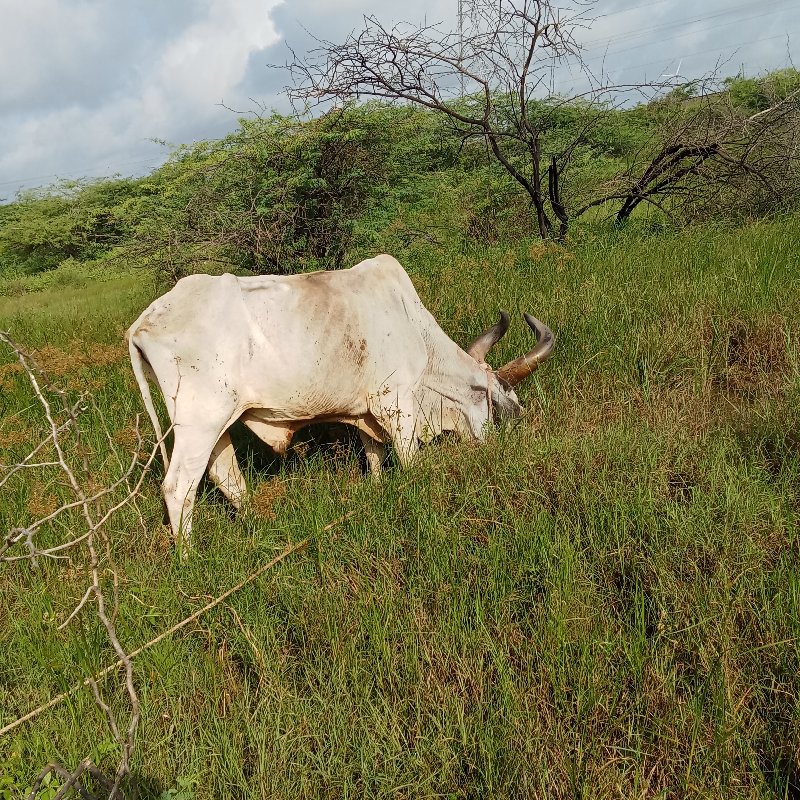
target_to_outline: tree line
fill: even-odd
[[[229,136],[176,149],[165,164],[144,178],[73,182],[24,193],[0,208],[0,274],[24,274],[52,269],[65,261],[100,262],[110,259],[153,266],[172,281],[203,266],[278,274],[348,265],[357,254],[401,248],[416,240],[490,240],[507,235],[565,239],[577,225],[609,223],[621,225],[636,219],[679,227],[708,219],[749,220],[794,207],[800,198],[799,142],[800,122],[800,73],[792,67],[756,78],[732,77],[715,84],[683,83],[644,101],[621,106],[602,98],[521,95],[509,85],[485,84],[478,91],[420,104],[410,94],[424,90],[422,78],[410,89],[363,100],[364,86],[322,60],[316,73],[307,64],[295,84],[297,97],[333,100],[322,112],[303,118],[276,114],[243,120]],[[324,57],[355,60],[357,53],[327,49]],[[401,71],[395,74],[399,87],[411,86],[410,76]],[[378,53],[399,44],[368,42]]]

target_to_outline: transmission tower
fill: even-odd
[[[464,0],[458,0],[458,23],[459,45],[459,66],[462,67],[463,54],[464,6]],[[460,95],[463,99],[465,88],[464,77],[463,72],[460,72]]]

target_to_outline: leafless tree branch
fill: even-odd
[[[769,107],[752,114],[734,104],[728,92],[717,84],[706,82],[700,88],[701,93],[663,97],[652,109],[652,114],[663,118],[645,147],[630,156],[628,167],[607,183],[605,192],[586,201],[571,213],[575,219],[591,209],[608,204],[618,205],[615,214],[617,223],[624,223],[641,203],[654,205],[668,216],[689,219],[705,213],[713,214],[724,201],[731,213],[758,214],[757,203],[765,203],[774,208],[797,194],[797,175],[800,159],[800,89],[773,101]]]

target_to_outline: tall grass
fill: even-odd
[[[134,764],[142,796],[155,797],[181,780],[196,798],[353,797],[796,797],[800,789],[800,456],[798,276],[795,257],[800,218],[735,229],[707,227],[684,233],[585,233],[565,248],[524,240],[505,246],[442,250],[417,246],[401,254],[426,304],[454,339],[465,344],[504,307],[541,316],[558,334],[556,355],[522,391],[530,415],[479,445],[446,442],[425,449],[413,467],[376,482],[363,478],[357,452],[311,451],[269,471],[255,444],[240,434],[240,451],[255,493],[249,509],[235,518],[216,492],[206,487],[196,510],[197,552],[187,565],[178,562],[163,522],[157,475],[148,480],[137,508],[121,512],[111,524],[112,557],[121,579],[119,633],[127,647],[141,644],[250,573],[289,541],[312,535],[313,547],[247,587],[192,627],[139,657],[136,673],[144,711]],[[90,387],[117,442],[127,447],[140,403],[120,335],[157,290],[130,275],[96,287],[49,289],[0,301],[0,325],[37,349],[43,366],[74,391]],[[115,659],[90,613],[59,633],[55,631],[84,589],[79,564],[53,563],[36,572],[10,564],[0,574],[0,725]],[[53,757],[73,764],[89,752],[112,761],[102,714],[87,691],[0,742],[0,762],[31,773]],[[0,365],[4,410],[0,433],[4,463],[24,453],[40,425],[23,377]],[[31,473],[0,497],[0,521],[7,529],[60,498],[62,486]],[[87,414],[84,437],[99,483],[115,468],[98,418]],[[498,364],[531,346],[520,316],[492,357]]]

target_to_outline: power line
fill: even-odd
[[[584,43],[584,51],[589,52],[603,49],[619,41],[625,41],[669,29],[684,27],[695,23],[726,16],[737,11],[752,9],[752,3],[746,3],[725,11],[661,25],[632,30],[604,40],[595,40]],[[783,10],[777,6],[794,5],[794,0],[777,0],[776,6],[756,14],[737,18],[698,30],[693,33],[700,33],[718,29],[727,25],[736,24],[769,15],[776,11]],[[646,43],[614,52],[622,52],[648,45]],[[667,37],[667,40],[684,34],[678,33],[671,37]],[[665,40],[660,36],[660,40]]]
[[[755,39],[750,39],[746,41],[730,45],[733,49],[749,44],[755,44],[785,38],[786,34],[781,33],[776,35]],[[697,51],[687,54],[682,54],[683,61],[693,58],[711,53],[719,53],[719,49],[711,48],[705,50]],[[630,71],[657,64],[664,65],[664,60],[660,59],[653,61],[626,66],[623,69]]]
[[[752,39],[729,46],[734,48],[749,44],[755,44],[778,39],[782,39],[787,35],[783,33],[767,37],[763,37],[758,39]],[[580,83],[572,84],[565,80],[559,82],[562,88],[568,83],[570,87],[569,91],[573,93],[585,85],[589,89],[593,88],[591,82],[583,75]],[[663,59],[648,62],[622,67],[626,71],[634,70],[657,64],[664,65]],[[685,60],[712,53],[720,53],[717,49],[712,48],[683,55],[682,58]],[[674,78],[680,78],[683,77],[679,75]],[[642,85],[647,85],[644,81]],[[609,87],[613,90],[613,86]]]
[[[595,19],[607,18],[610,17],[630,13],[634,11],[639,10],[668,2],[670,0],[654,0],[651,2],[645,3],[627,8],[609,12],[598,15]]]
[[[624,14],[662,4],[666,2],[670,2],[673,0],[653,0],[649,2],[623,9],[602,14],[594,19],[601,19]]]
[[[58,179],[67,179],[71,177],[81,176],[85,173],[94,170],[94,164],[92,167],[80,168],[64,173],[52,173],[41,175],[0,181],[0,186],[8,186],[14,184],[20,184],[52,178]],[[121,162],[116,166],[119,168],[149,164],[154,164],[163,159],[159,156],[141,160],[127,161]]]
[[[616,50],[611,50],[599,55],[586,59],[587,62],[596,62],[610,56],[614,56],[640,49],[643,47],[651,46],[651,43],[646,42],[641,44]],[[754,43],[761,40],[756,40],[750,39],[746,41],[717,48],[711,48],[702,52],[718,52],[721,54],[724,50],[728,50]],[[737,24],[744,20],[736,20],[735,22],[725,23],[700,30],[698,33],[704,33],[717,30],[731,24]],[[659,38],[659,42],[668,42],[678,38],[684,34],[676,34],[672,36]],[[768,37],[768,39],[777,38],[785,38],[790,32],[785,32],[772,37]],[[747,19],[752,19],[765,15],[761,14]]]
[[[727,45],[725,49],[733,49],[750,44],[760,43],[777,39],[784,39],[787,34],[783,33],[757,39],[748,39],[747,41],[741,42],[735,44]],[[680,54],[684,60],[711,53],[720,53],[719,49],[713,48],[708,49],[687,54]],[[653,65],[658,64],[663,64],[663,59],[661,59],[629,66],[624,68],[631,70]]]

